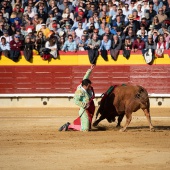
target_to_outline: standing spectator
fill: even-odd
[[[18,61],[20,55],[20,51],[22,50],[23,43],[20,39],[19,41],[20,36],[17,34],[16,35],[15,33],[14,38],[10,43],[10,59],[11,59],[16,62]]]
[[[123,56],[127,59],[129,59],[131,50],[132,50],[132,42],[129,36],[127,36],[126,35],[125,40],[122,50],[123,48]]]
[[[77,46],[75,40],[74,42],[73,37],[74,36],[70,35],[69,34],[68,39],[64,44],[64,45],[62,49],[62,51],[76,51],[77,50]]]
[[[139,50],[141,50],[145,48],[145,42],[141,40],[141,36],[139,35],[138,34],[137,38],[133,43],[132,47],[132,51],[135,52]]]
[[[3,34],[4,28],[4,23],[2,22],[0,22],[0,36],[4,35]]]

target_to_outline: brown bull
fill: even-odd
[[[118,116],[118,122],[117,126],[120,126],[120,124],[125,114],[126,118],[126,121],[125,126],[119,131],[125,131],[129,124],[130,124],[132,117],[132,112],[136,112],[137,110],[142,109],[144,112],[147,119],[149,123],[150,129],[152,131],[154,131],[154,127],[152,126],[150,114],[150,104],[148,95],[147,90],[140,86],[126,85],[124,86],[118,86],[103,100],[101,100],[99,108],[96,114],[96,120],[99,113],[101,114],[100,118],[93,123],[93,126],[97,126],[100,121],[106,118],[109,121],[107,122],[111,122],[115,121],[115,117]]]

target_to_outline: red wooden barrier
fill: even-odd
[[[86,71],[89,67],[85,66],[0,66],[0,94],[19,93],[74,93],[77,86],[81,81]],[[151,65],[153,66],[145,65],[129,65],[125,66],[96,66],[91,77],[92,82],[96,93],[102,93],[107,90],[110,85],[126,83],[138,84],[141,85],[147,89],[149,93],[155,93],[159,94],[164,93],[164,94],[169,93],[170,95],[170,68],[166,65]]]

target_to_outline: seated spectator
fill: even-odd
[[[138,12],[135,8],[132,12],[133,18],[134,20],[139,21],[141,20],[140,15],[139,17]]]
[[[3,37],[1,38],[0,39],[1,39],[0,46],[0,52],[1,52],[7,57],[9,57],[10,46],[8,42],[5,41],[7,40]]]
[[[152,24],[156,30],[159,30],[161,27],[161,25],[157,16],[156,15],[153,19]]]
[[[23,46],[23,42],[19,39],[20,37],[17,33],[16,35],[15,33],[14,38],[11,42],[10,40],[10,59],[11,59],[16,62],[19,60],[20,55],[20,51],[21,51]]]
[[[128,50],[132,50],[132,42],[129,36],[127,36],[126,35],[125,40],[123,47],[123,51],[124,49]]]
[[[74,20],[74,15],[73,14],[68,7],[66,7],[63,12],[63,16],[64,14],[68,14],[68,16],[73,22]]]
[[[33,8],[30,6],[28,6],[27,9],[26,13],[28,14],[29,18],[33,19],[34,15],[37,14],[38,16],[38,13],[31,9]]]
[[[150,0],[143,0],[143,2],[142,9],[141,10],[145,13],[148,9],[149,11],[149,2],[148,1]]]
[[[119,39],[123,42],[124,42],[125,38],[125,34],[123,32],[121,28],[117,28],[116,31],[117,34]]]
[[[15,4],[12,5],[14,8],[13,8],[13,11],[15,11],[15,12],[19,13],[19,12],[24,13],[24,9],[22,5],[22,0],[16,0]],[[16,16],[20,18],[20,16]],[[22,18],[22,16],[21,17]],[[18,12],[17,11],[18,11]]]
[[[142,49],[143,56],[147,51],[148,53],[148,51],[150,48],[153,55],[154,53],[156,48],[156,44],[153,40],[153,38],[151,34],[150,36],[149,34],[148,39],[145,43],[145,49]]]
[[[14,21],[15,27],[16,29],[20,29],[20,26],[21,22],[19,18],[15,18]]]
[[[126,22],[128,19],[128,17],[131,13],[132,15],[132,12],[129,8],[129,4],[125,2],[124,8],[122,9],[123,11],[123,13],[126,17]]]
[[[149,21],[152,22],[154,17],[155,15],[156,17],[157,13],[153,8],[153,3],[149,3],[149,11],[147,11],[149,14]]]
[[[139,4],[137,5],[137,9],[138,17],[139,15],[141,21],[142,17],[143,15],[144,17],[144,12],[142,10],[142,6],[143,5]]]
[[[21,34],[21,30],[19,29],[16,30],[16,35],[20,36],[19,37],[19,40],[24,41],[25,39],[25,37]]]
[[[27,31],[27,37],[29,37],[32,43],[33,41],[35,44],[36,39],[36,36],[35,36],[33,31],[29,28]]]
[[[72,30],[71,29],[71,24],[68,22],[67,21],[63,28],[65,29],[63,31],[65,32],[66,36],[68,36]]]
[[[71,24],[72,25],[73,25],[73,21],[70,19],[68,14],[62,14],[62,18],[59,22],[60,26],[63,27],[66,23],[67,22]]]
[[[164,35],[164,38],[167,43],[168,43],[168,48],[170,44],[170,33],[167,31],[165,31],[163,35]]]
[[[59,35],[59,40],[57,45],[59,48],[60,51],[63,47],[65,42],[65,38],[64,34],[60,36]]]
[[[78,25],[78,27],[75,31],[76,34],[80,39],[83,34],[84,29],[82,27],[82,22],[79,22]]]
[[[101,45],[99,49],[100,52],[101,50],[101,55],[105,61],[108,61],[107,55],[107,51],[109,51],[111,47],[111,41],[106,34],[105,36],[104,34],[103,39],[101,42]]]
[[[94,18],[92,17],[90,17],[87,24],[86,25],[86,29],[89,29],[90,25],[94,25],[95,29],[99,29],[99,23],[95,22],[94,23]]]
[[[30,7],[31,7],[31,10],[36,13],[37,11],[36,5],[35,7],[34,4],[33,0],[28,0],[28,3],[26,7],[25,5],[24,12],[25,14],[27,12],[27,8]]]
[[[129,59],[131,50],[132,50],[132,44],[131,40],[129,36],[126,36],[125,38],[125,42],[124,42],[122,50],[123,50],[123,56],[127,59]]]
[[[39,30],[42,31],[44,36],[47,38],[49,33],[50,33],[50,29],[47,27],[45,23],[43,23],[41,24],[42,28]]]
[[[145,25],[141,25],[140,28],[140,30],[138,30],[136,35],[140,35],[141,37],[141,32],[144,32],[145,35],[148,35],[147,32],[146,28],[145,30]]]
[[[166,26],[163,22],[161,25],[161,27],[158,31],[160,35],[161,33],[163,36],[164,32],[169,32],[167,25]]]
[[[140,37],[141,35],[141,40],[145,42],[147,41],[148,37],[145,33],[146,33],[145,30],[141,30],[141,34]]]
[[[11,39],[12,41],[12,36],[11,36],[8,34],[8,30],[5,30],[4,29],[3,34],[0,38],[1,40],[3,36],[5,38],[7,43],[10,43]]]
[[[77,46],[80,40],[81,39],[77,36],[75,31],[73,30],[72,29],[71,34],[73,39],[76,44],[76,46]]]
[[[148,31],[148,35],[153,35],[154,30],[154,26],[152,25],[150,25],[149,28],[150,31]]]
[[[158,0],[154,0],[153,2],[153,6],[154,10],[158,13],[159,9],[163,6],[163,3],[162,2]]]
[[[53,36],[54,37],[50,37],[48,41],[45,43],[45,48],[47,48],[51,50],[50,53],[53,58],[56,59],[58,55],[57,54],[57,50],[58,50],[57,46],[57,42],[55,37]]]
[[[25,38],[23,50],[23,53],[26,60],[29,61],[31,60],[33,56],[34,42],[32,42],[30,36],[26,36]]]
[[[147,20],[145,16],[143,16],[141,17],[141,21],[140,25],[144,25],[146,30],[148,30],[150,24],[148,20]]]
[[[31,19],[27,13],[24,13],[23,15],[22,22],[23,24],[24,22],[25,26],[32,24],[31,23]]]
[[[38,13],[35,13],[33,19],[32,17],[32,22],[34,26],[35,28],[38,23],[39,25],[39,20]]]
[[[89,38],[88,45],[89,49],[88,52],[89,60],[91,64],[96,64],[97,59],[99,54],[98,49],[99,51],[100,43],[101,43],[99,39],[98,40],[98,35],[97,34],[93,34],[92,38],[90,40]]]
[[[43,19],[43,23],[47,23],[46,22],[48,16],[47,11],[46,13],[44,9],[46,8],[44,6],[40,6],[37,12],[38,13],[38,17]],[[36,11],[35,12],[36,14]]]
[[[110,32],[110,28],[109,27],[105,27],[105,32],[102,36],[101,38],[102,40],[105,35],[111,40],[112,38],[112,33]]]
[[[2,12],[2,17],[5,18],[6,21],[10,20],[9,19],[9,13],[6,12],[4,7],[3,6],[0,10],[1,13],[0,14],[1,15]]]
[[[58,22],[59,24],[59,22],[62,18],[62,16],[58,8],[59,7],[56,7],[52,8],[52,10],[53,14],[54,12],[54,18],[55,16]]]
[[[131,40],[131,42],[134,42],[136,38],[132,29],[129,29],[129,30],[126,36],[129,36]]]
[[[163,35],[159,35],[158,40],[156,47],[155,54],[156,57],[162,57],[164,53],[164,49],[165,50],[169,48],[169,43],[166,42]]]
[[[80,51],[84,51],[88,49],[87,47],[88,43],[88,39],[87,41],[86,36],[82,35],[81,38],[80,42],[79,40],[78,49]]]
[[[127,25],[126,23],[125,28],[129,25],[131,25],[134,32],[138,32],[136,31],[140,29],[140,25],[138,21],[134,20],[132,13],[130,16],[129,14]]]
[[[26,27],[25,29],[25,24],[21,24],[20,27],[21,25],[20,29],[21,28],[20,30],[22,35],[25,37],[27,34]]]
[[[141,36],[137,36],[137,38],[133,43],[132,47],[132,51],[135,52],[139,50],[141,50],[145,48],[145,42],[141,40]]]
[[[73,36],[71,35],[69,35],[68,38],[67,42],[66,40],[63,47],[61,50],[63,51],[67,51],[65,52],[70,51],[75,52],[77,50],[77,46],[75,41],[73,40]]]
[[[38,23],[35,28],[35,29],[37,32],[40,31],[41,27],[42,29],[43,19],[41,18],[38,19]]]
[[[157,43],[158,42],[158,38],[160,34],[159,33],[158,31],[154,29],[153,34],[153,39],[154,43]]]
[[[157,16],[157,17],[159,21],[159,23],[162,23],[166,18],[167,20],[167,16],[164,12],[163,14],[163,8],[159,8],[159,10]]]
[[[104,23],[101,23],[100,25],[99,32],[99,36],[101,36],[105,33],[105,29],[106,27]]]
[[[121,39],[119,39],[118,35],[113,35],[113,39],[111,43],[111,47],[110,52],[112,59],[116,61],[119,54],[119,52],[122,47],[122,43]]]
[[[45,36],[44,36],[42,31],[39,31],[37,34],[36,40],[35,43],[35,48],[39,53],[40,51],[40,49],[45,47],[45,43],[46,41]]]
[[[48,15],[48,19],[47,17],[46,24],[48,28],[51,22],[52,24],[54,17],[56,21],[56,19],[53,14],[53,12],[49,12]]]

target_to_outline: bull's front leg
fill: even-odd
[[[150,129],[150,131],[155,131],[155,130],[151,122],[151,117],[149,112],[148,109],[143,109],[144,112],[147,119],[149,123]]]
[[[132,119],[132,113],[126,113],[126,121],[125,126],[121,129],[119,130],[122,132],[126,131],[126,130]]]
[[[98,120],[96,120],[93,124],[94,127],[96,127],[100,121],[104,120],[106,118],[104,116],[100,116]]]
[[[122,114],[118,116],[118,122],[116,126],[118,128],[122,127],[121,126],[121,123],[124,116],[124,114]]]

